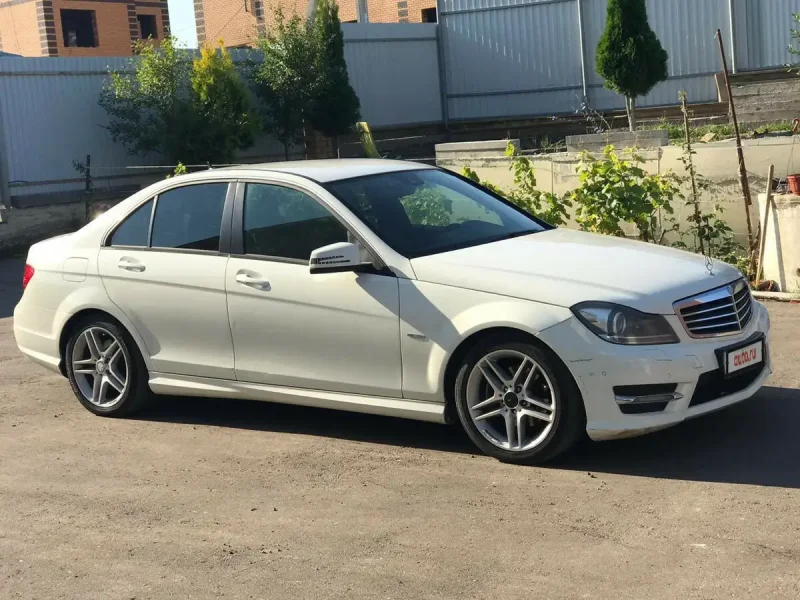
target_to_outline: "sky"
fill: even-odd
[[[168,0],[168,4],[171,30],[172,35],[178,39],[181,46],[192,48],[197,48],[198,45],[195,24],[194,5],[193,0]]]

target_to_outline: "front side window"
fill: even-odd
[[[449,173],[433,169],[423,169],[380,174],[328,183],[327,188],[393,249],[409,258],[413,258],[501,240],[543,231],[549,227],[524,212],[500,200],[491,194]]]
[[[219,247],[223,210],[228,187],[228,183],[210,183],[181,187],[167,191],[159,195],[156,202],[151,244],[152,248],[169,248],[193,250],[218,251]]]
[[[153,204],[153,200],[150,200],[132,213],[116,230],[112,235],[110,241],[110,246],[147,247],[150,223]]]
[[[335,217],[324,207],[308,195],[293,189],[269,184],[247,184],[244,197],[243,218],[243,244],[245,254],[309,261],[312,250],[334,243],[347,241],[347,231]]]

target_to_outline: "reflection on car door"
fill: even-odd
[[[398,281],[393,275],[344,272],[310,275],[308,263],[312,249],[349,239],[347,231],[327,209],[309,195],[288,187],[254,183],[240,183],[233,227],[243,234],[233,234],[233,254],[227,266],[226,282],[231,330],[234,342],[236,375],[239,380],[302,388],[397,397],[401,396]]]
[[[183,186],[166,191],[144,204],[115,230],[99,253],[99,270],[110,298],[129,318],[145,342],[154,372],[234,379],[233,348],[228,321],[225,291],[225,270],[229,256],[220,252],[220,234],[229,183],[225,182]]]

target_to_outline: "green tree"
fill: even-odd
[[[279,7],[275,12],[273,28],[264,36],[259,38],[257,44],[262,56],[251,62],[251,75],[256,95],[262,104],[266,119],[265,129],[283,143],[285,156],[289,159],[289,147],[302,139],[305,118],[310,112],[312,101],[316,95],[317,84],[315,47],[310,27],[296,15],[287,20]]]
[[[200,57],[194,61],[191,78],[193,117],[199,119],[198,128],[199,135],[192,137],[191,141],[199,145],[192,154],[201,155],[205,152],[204,148],[211,148],[217,162],[228,163],[233,160],[238,150],[252,146],[261,128],[261,122],[255,110],[249,91],[239,75],[230,55],[220,42],[220,49],[202,48]]]
[[[350,132],[355,124],[360,118],[360,102],[349,81],[348,72],[344,56],[344,42],[338,13],[340,9],[334,0],[319,0],[315,13],[311,32],[316,54],[317,89],[310,106],[309,121],[313,127],[333,140],[334,151],[338,151],[338,136]]]
[[[606,28],[597,48],[596,70],[605,80],[606,87],[624,96],[631,132],[636,130],[635,110],[637,97],[645,95],[650,92],[655,85],[667,79],[667,55],[656,35],[649,26],[646,7],[646,0],[608,0]]]
[[[236,151],[251,146],[260,124],[252,106],[248,91],[242,83],[230,58],[224,50],[204,50],[200,58],[194,61],[190,52],[176,47],[174,38],[168,36],[158,46],[144,42],[135,47],[136,57],[131,60],[132,72],[111,72],[108,82],[101,93],[99,103],[110,117],[108,128],[114,141],[120,141],[130,154],[143,155],[152,152],[161,153],[169,162],[186,164],[230,162]]]

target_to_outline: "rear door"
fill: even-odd
[[[228,321],[225,282],[230,226],[230,213],[229,182],[214,181],[171,188],[145,203],[128,217],[108,238],[99,255],[99,270],[110,298],[129,318],[143,339],[156,372],[228,379],[235,379],[232,337]]]

